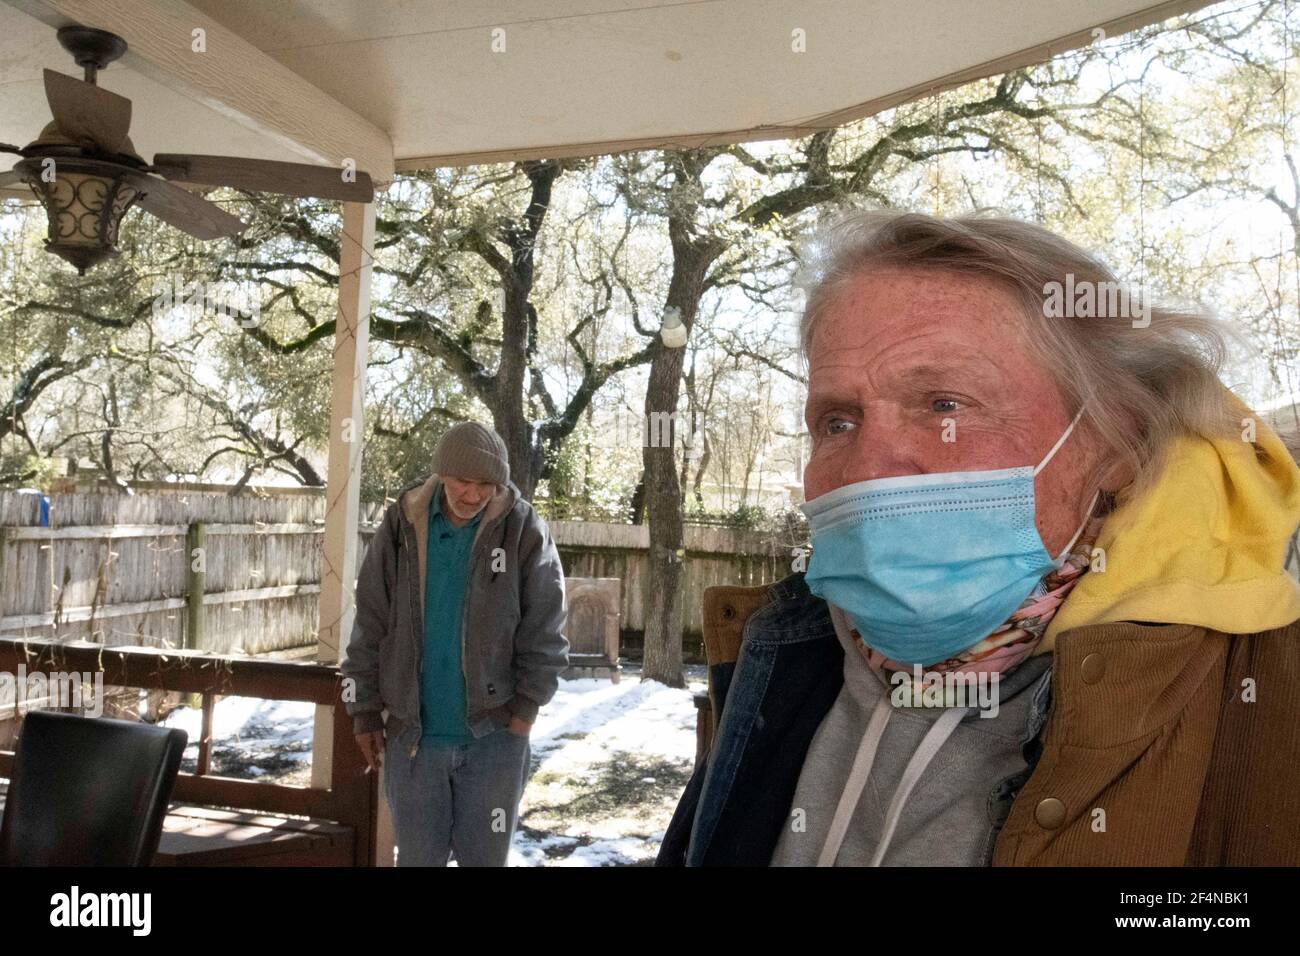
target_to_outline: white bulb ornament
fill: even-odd
[[[679,311],[675,309],[669,309],[666,313],[661,328],[660,335],[664,345],[669,348],[681,348],[687,343],[688,332],[681,320]]]

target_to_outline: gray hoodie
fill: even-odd
[[[468,724],[475,737],[482,737],[518,716],[530,723],[557,690],[559,674],[568,666],[568,643],[563,634],[567,615],[563,568],[548,528],[512,482],[506,482],[486,504],[472,546],[461,633]],[[345,704],[357,734],[381,729],[415,754],[422,733],[420,711],[428,515],[435,494],[441,494],[441,481],[435,474],[404,489],[388,509],[368,549],[357,580],[356,617],[340,670],[352,685],[345,688]]]
[[[780,836],[770,865],[814,866],[828,853],[836,866],[987,866],[1010,800],[1002,801],[1004,782],[1027,769],[1022,747],[1035,695],[1050,678],[1051,654],[1031,657],[1001,677],[996,711],[959,707],[892,706],[891,685],[869,667],[850,631],[851,623],[840,609],[830,604],[832,622],[844,652],[844,685],[813,738],[798,780],[790,817]],[[866,768],[866,779],[854,786],[860,763]]]

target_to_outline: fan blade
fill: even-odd
[[[55,122],[61,132],[73,139],[90,141],[105,152],[115,154],[120,152],[129,131],[132,109],[130,100],[94,85],[45,68],[44,81],[47,98]]]
[[[342,168],[234,157],[178,154],[159,154],[154,157],[155,171],[168,179],[203,185],[226,186],[258,192],[276,193],[304,198],[319,198],[357,202],[372,202],[374,197],[373,185],[368,173],[356,172],[354,182],[344,181]]]
[[[165,222],[201,240],[208,240],[234,235],[246,228],[247,224],[205,199],[169,182],[141,173],[133,173],[127,178],[144,194],[138,203],[143,209]]]
[[[0,199],[30,199],[34,198],[30,189],[24,182],[20,173],[16,169],[0,172]]]

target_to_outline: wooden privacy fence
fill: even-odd
[[[231,496],[217,493],[152,491],[133,495],[88,493],[50,495],[49,526],[39,526],[39,502],[35,495],[0,492],[0,635],[90,640],[111,645],[159,646],[231,653],[258,654],[311,644],[316,636],[324,509],[321,496]]]
[[[770,533],[714,527],[687,525],[684,532],[684,635],[697,639],[702,635],[704,590],[710,586],[724,584],[749,586],[777,581],[791,572],[793,545]],[[643,632],[649,572],[649,527],[586,522],[555,521],[548,523],[560,552],[566,575],[585,578],[617,578],[621,580],[621,626],[624,631]]]
[[[38,496],[0,491],[0,636],[91,640],[100,644],[187,649],[255,655],[310,646],[315,643],[324,522],[324,495],[303,493],[230,495],[208,491],[153,489],[135,494],[84,492],[50,495],[48,526],[41,526]],[[703,589],[714,584],[758,584],[783,577],[790,567],[790,545],[773,535],[719,528],[687,526],[685,534],[685,634],[696,638],[701,633]],[[648,567],[648,527],[555,520],[550,526],[569,577],[620,578],[620,628],[627,633],[643,631]],[[358,550],[363,557],[384,507],[376,503],[362,505]]]

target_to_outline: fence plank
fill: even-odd
[[[187,648],[196,649],[203,647],[203,629],[204,617],[203,610],[206,574],[206,556],[204,546],[204,522],[193,522],[189,527],[187,536],[185,557],[188,567],[186,590],[186,601],[187,611],[182,646]],[[201,560],[195,561],[196,550]]]

